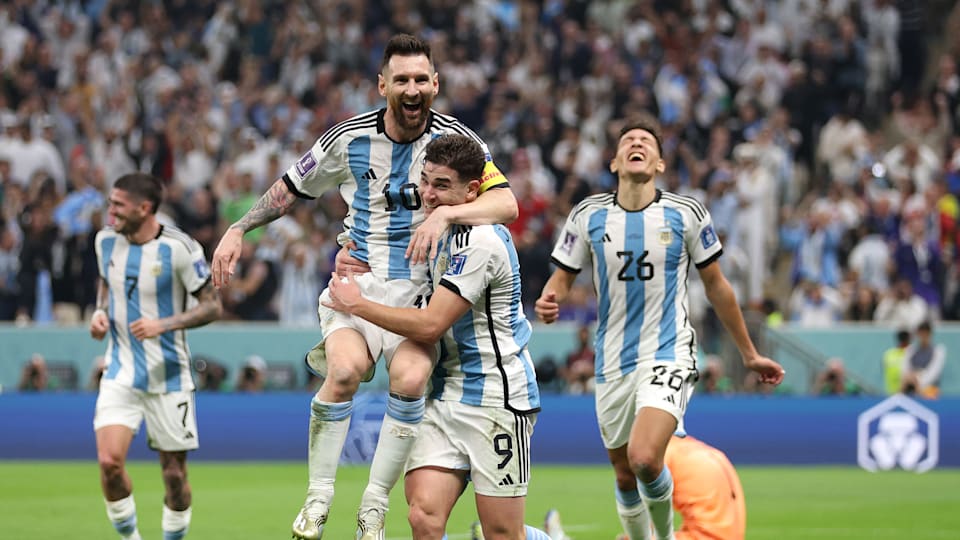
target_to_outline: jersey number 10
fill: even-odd
[[[394,199],[398,199],[400,204],[407,210],[416,210],[420,208],[422,203],[416,184],[412,183],[407,183],[400,185],[396,191],[391,191],[391,185],[388,183],[384,188],[382,193],[386,200],[386,210],[391,212],[397,209],[397,201]]]

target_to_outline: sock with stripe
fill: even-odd
[[[640,482],[638,486],[649,511],[650,517],[657,540],[673,540],[673,514],[672,503],[673,483],[672,476],[668,468],[664,466],[660,475],[651,483],[647,484]]]
[[[651,533],[649,512],[640,495],[639,491],[636,489],[625,491],[615,488],[617,512],[624,531],[630,540],[649,540]]]
[[[192,513],[191,507],[181,511],[172,510],[164,504],[162,511],[162,517],[161,522],[163,534],[163,540],[180,540],[185,537],[190,525]]]
[[[317,500],[328,506],[333,498],[335,476],[349,427],[352,410],[352,401],[340,403],[323,402],[314,397],[311,403],[311,414],[309,428],[308,463],[308,500]]]
[[[418,433],[425,409],[425,397],[414,398],[406,397],[392,393],[388,397],[386,411],[371,465],[369,481],[362,497],[360,508],[377,508],[385,510],[388,506],[389,493],[402,475],[406,462]]]
[[[141,540],[137,525],[137,519],[135,502],[132,494],[127,497],[116,501],[105,501],[107,515],[112,524],[123,540]]]

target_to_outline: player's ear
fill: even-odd
[[[433,77],[433,92],[434,96],[438,95],[439,93],[439,74],[438,72],[434,72]]]
[[[386,97],[386,80],[382,72],[378,74],[378,89],[379,93],[382,97]]]
[[[617,167],[616,158],[610,159],[609,166],[610,173],[617,174]]]
[[[666,167],[666,163],[663,159],[659,159],[656,167],[656,171],[661,174],[665,172]]]
[[[479,195],[479,191],[481,184],[481,179],[475,179],[468,182],[467,187],[467,202],[470,202],[476,199]]]

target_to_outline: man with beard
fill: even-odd
[[[218,319],[222,311],[219,294],[210,280],[210,271],[199,243],[182,232],[159,224],[156,214],[164,190],[158,177],[135,172],[118,178],[109,196],[109,214],[114,224],[97,233],[95,247],[100,275],[96,309],[90,321],[90,335],[99,341],[110,333],[95,411],[94,424],[101,483],[109,519],[123,540],[139,540],[136,510],[125,462],[131,441],[142,422],[146,423],[149,445],[159,452],[165,491],[161,520],[164,540],[179,540],[185,536],[191,520],[191,489],[187,478],[186,453],[199,447],[195,408],[195,388],[190,369],[190,355],[184,331]],[[188,293],[199,301],[187,310]]]
[[[436,242],[450,224],[474,225],[510,222],[517,216],[517,201],[509,188],[505,179],[487,155],[479,197],[473,203],[437,209],[426,219],[418,187],[424,148],[431,140],[445,133],[460,133],[481,142],[475,133],[454,118],[433,111],[430,107],[439,89],[439,78],[434,69],[429,44],[411,35],[396,35],[386,44],[377,85],[388,106],[354,117],[329,128],[315,143],[222,238],[213,258],[214,284],[220,286],[228,282],[241,251],[243,234],[286,214],[298,198],[312,199],[336,187],[350,209],[339,241],[350,248],[338,255],[337,272],[354,272],[363,294],[393,307],[424,307],[429,291],[426,259],[436,254]],[[352,399],[361,381],[370,380],[376,360],[383,354],[391,377],[386,413],[358,516],[358,540],[382,540],[389,493],[403,470],[425,410],[424,392],[437,355],[434,348],[383,330],[362,319],[319,306],[322,341],[307,355],[307,364],[325,379],[312,401],[308,453],[308,489],[305,503],[292,525],[293,538],[312,540],[321,538],[334,491],[334,478],[352,414]],[[321,299],[329,297],[329,291],[322,292]]]

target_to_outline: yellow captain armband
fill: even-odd
[[[494,186],[507,183],[507,179],[491,160],[486,162],[484,167],[483,174],[481,178],[481,184],[479,189],[479,193],[482,193]]]

